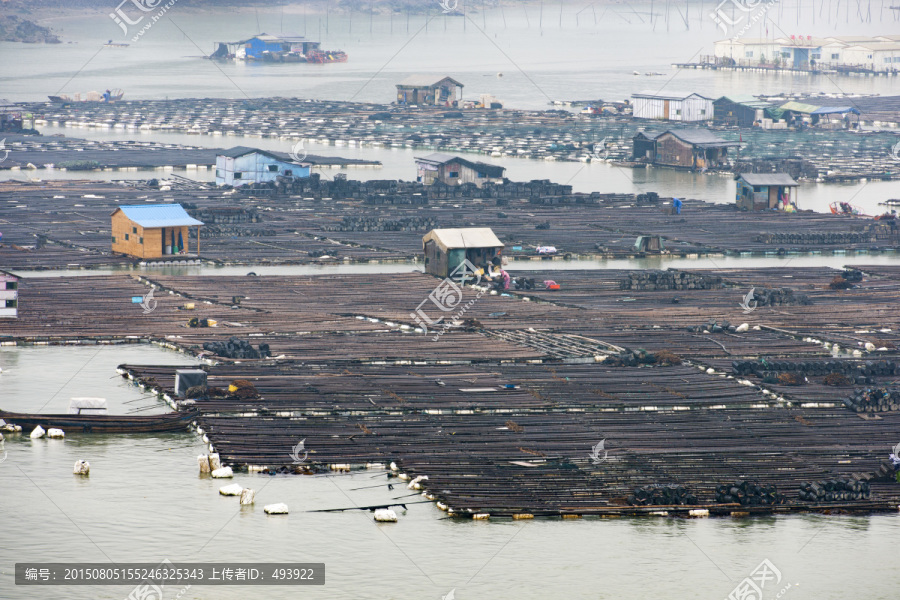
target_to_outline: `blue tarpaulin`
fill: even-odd
[[[835,114],[852,113],[860,116],[860,111],[853,107],[819,107],[809,114]]]

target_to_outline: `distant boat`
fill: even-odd
[[[868,216],[858,207],[845,202],[836,201],[831,203],[829,206],[832,214],[839,215],[864,216]]]
[[[76,93],[73,98],[65,94],[61,95],[52,95],[48,96],[49,100],[54,103],[65,104],[69,104],[77,102],[102,102],[106,101],[103,94],[96,91],[91,91],[84,94],[84,99],[80,93]],[[121,100],[125,93],[122,89],[114,89],[110,91],[109,102]]]
[[[129,47],[130,44],[126,43],[118,42],[114,42],[110,39],[105,45],[104,43],[104,47],[109,47],[122,48]]]

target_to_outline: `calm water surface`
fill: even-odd
[[[216,491],[224,482],[199,477],[195,457],[206,450],[195,434],[89,435],[70,433],[63,441],[8,435],[0,451],[0,513],[4,543],[0,544],[0,598],[123,599],[130,587],[90,587],[22,588],[12,584],[15,561],[94,561],[98,562],[219,561],[325,562],[326,586],[302,588],[192,587],[180,597],[186,599],[294,598],[439,600],[453,590],[457,599],[722,599],[765,558],[781,571],[781,583],[766,587],[766,600],[785,588],[782,599],[895,599],[900,577],[891,565],[900,531],[900,515],[859,517],[790,516],[747,520],[587,519],[577,521],[489,522],[452,522],[431,504],[410,505],[397,524],[376,525],[368,512],[314,513],[310,510],[387,503],[410,492],[401,487],[353,490],[386,482],[383,474],[371,471],[328,477],[237,475],[232,481],[257,490],[256,506],[240,509],[236,498],[221,497]],[[184,355],[147,346],[78,348],[0,348],[0,406],[10,411],[65,411],[70,395],[106,396],[114,413],[162,404],[115,375],[116,364],[191,364]],[[263,505],[283,501],[292,508],[289,517],[266,517]],[[72,465],[80,458],[91,461],[90,478],[72,476]],[[181,590],[166,590],[168,600]]]

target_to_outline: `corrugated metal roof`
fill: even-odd
[[[500,248],[505,247],[490,228],[456,228],[454,229],[433,229],[423,237],[423,245],[429,241],[434,241],[438,247],[445,251],[450,249],[469,248]]]
[[[836,114],[851,113],[859,115],[861,113],[857,108],[848,106],[840,106],[836,107],[820,107],[815,110],[810,114]]]
[[[799,185],[789,174],[783,173],[761,174],[745,173],[737,176],[742,179],[748,184],[754,186],[789,186],[793,187]]]
[[[669,133],[681,140],[690,144],[698,146],[710,147],[719,146],[739,146],[740,142],[726,140],[717,136],[710,131],[703,129],[697,129],[675,130],[669,129],[653,138],[657,139],[663,135]]]
[[[793,101],[791,101],[784,104],[779,107],[782,111],[788,111],[804,113],[810,114],[820,107],[819,106]]]
[[[701,98],[708,99],[712,99],[694,92],[676,91],[661,91],[646,90],[632,94],[632,97],[640,97],[682,100],[690,96],[695,95]]]
[[[479,161],[472,161],[464,158],[443,153],[433,153],[424,157],[413,157],[417,163],[424,163],[438,166],[447,164],[451,162],[456,162],[462,165],[485,174],[490,177],[502,177],[506,167],[503,167]]]
[[[453,78],[446,75],[420,74],[411,75],[402,80],[398,85],[403,86],[413,86],[430,87],[446,79],[448,79],[457,85],[461,87],[464,85]]]
[[[120,206],[113,214],[121,210],[129,220],[145,228],[188,226],[204,225],[200,221],[189,216],[180,204],[162,204],[158,205],[132,205]]]

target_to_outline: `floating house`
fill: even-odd
[[[634,118],[679,121],[703,121],[713,119],[714,108],[712,99],[695,93],[687,92],[662,92],[644,91],[632,95],[632,114]]]
[[[142,259],[151,259],[178,254],[183,255],[191,253],[189,227],[197,226],[197,247],[193,254],[199,256],[199,228],[204,223],[189,216],[181,205],[176,204],[119,206],[112,214],[112,251]]]
[[[775,105],[771,102],[762,101],[750,95],[727,95],[714,101],[714,124],[743,127],[751,127],[757,124],[762,124],[764,119],[770,118],[767,110]]]
[[[751,211],[771,209],[793,211],[797,209],[797,196],[796,189],[799,185],[791,176],[785,173],[758,174],[746,173],[736,175],[736,204],[739,209]]]
[[[416,105],[457,106],[462,98],[463,84],[448,76],[422,75],[411,75],[396,85],[397,91],[397,104]]]
[[[415,158],[417,169],[417,181],[427,185],[431,185],[438,181],[448,185],[459,185],[465,183],[473,183],[480,188],[485,182],[502,183],[505,170],[503,167],[476,161],[471,161],[461,157],[440,153],[434,153],[427,156]]]
[[[10,272],[0,270],[0,318],[17,318],[18,300],[18,290],[19,278]]]
[[[347,56],[343,51],[324,51],[320,49],[320,42],[309,40],[303,36],[291,35],[272,35],[263,33],[247,39],[235,42],[217,42],[217,48],[209,57],[210,59],[225,60],[259,61],[276,62],[311,62],[315,63],[334,62],[346,62]]]
[[[275,181],[279,176],[288,177],[309,177],[310,167],[308,163],[293,162],[292,157],[288,154],[268,151],[242,146],[238,146],[225,151],[216,156],[216,185],[231,185],[236,187],[254,183]]]
[[[777,118],[782,118],[788,123],[801,121],[811,126],[819,126],[826,127],[830,124],[836,124],[841,127],[849,128],[851,121],[851,115],[856,115],[859,122],[860,111],[855,106],[823,106],[791,101],[774,108],[770,109],[770,113]]]
[[[425,272],[440,277],[445,278],[449,276],[466,260],[477,268],[482,267],[502,252],[504,245],[490,228],[456,228],[452,229],[435,229],[427,233],[423,238],[423,247],[425,258]]]
[[[633,160],[648,162],[656,165],[701,170],[728,165],[728,148],[739,147],[741,143],[726,140],[718,137],[710,131],[698,129],[696,130],[670,130],[657,134],[639,132],[633,139]]]

